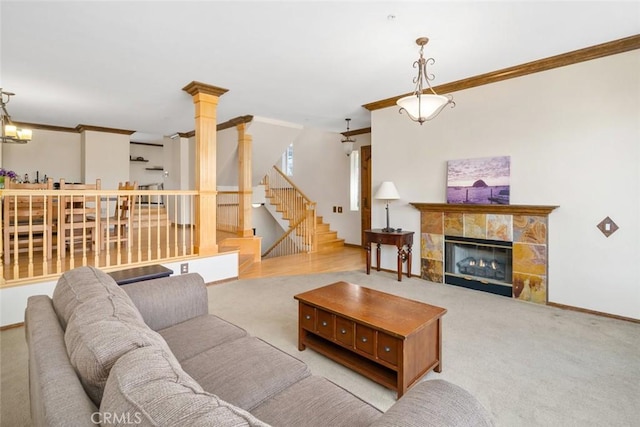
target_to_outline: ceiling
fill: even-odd
[[[437,59],[431,70],[438,85],[640,33],[640,1],[486,1],[422,1],[418,2],[310,1],[240,1],[40,2],[1,0],[1,86],[15,94],[7,108],[15,121],[72,127],[82,124],[139,131],[138,140],[194,130],[194,108],[190,96],[181,89],[193,80],[229,89],[219,100],[218,123],[243,115],[255,115],[338,132],[346,130],[344,118],[352,117],[351,130],[370,126],[370,113],[361,105],[412,91],[416,72],[411,65],[418,57],[417,36],[430,37],[424,55]]]

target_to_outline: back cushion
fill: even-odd
[[[141,426],[245,426],[268,427],[268,425],[255,418],[249,413],[222,400],[216,396],[203,391],[199,384],[184,372],[173,355],[158,347],[148,347],[132,351],[121,357],[115,364],[108,379],[100,408],[101,415],[106,424],[113,425],[132,423]],[[113,422],[117,417],[119,422]]]
[[[160,346],[170,351],[164,339],[157,333],[149,329],[142,320],[136,309],[124,301],[120,296],[112,295],[108,296],[96,296],[78,305],[69,319],[65,335],[65,342],[69,358],[79,377],[87,393],[94,403],[99,406],[105,384],[111,368],[117,359],[129,351],[137,348],[149,346]]]
[[[115,282],[111,277],[102,271],[93,267],[80,267],[66,272],[61,276],[56,286],[52,297],[54,308],[61,324],[62,328],[65,329],[70,318],[79,305],[96,297],[107,298],[118,298],[123,305],[129,305],[137,311],[129,296]]]

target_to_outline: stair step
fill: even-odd
[[[326,242],[330,242],[336,240],[338,237],[337,232],[333,231],[328,231],[324,232],[318,232],[316,233],[318,245],[319,244]]]
[[[238,270],[239,272],[243,271],[253,265],[253,255],[249,254],[240,254],[239,257],[239,265]]]
[[[318,243],[318,251],[321,251],[334,249],[342,247],[344,247],[344,243],[345,243],[344,239],[336,239],[322,243]]]

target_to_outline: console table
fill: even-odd
[[[411,250],[413,242],[413,238],[414,232],[410,231],[397,231],[387,232],[380,229],[373,229],[369,230],[365,230],[365,240],[364,244],[366,252],[366,273],[370,275],[371,259],[371,244],[376,242],[377,246],[376,258],[377,262],[377,271],[380,271],[380,255],[381,251],[380,244],[394,245],[398,248],[397,259],[397,267],[398,281],[402,281],[402,264],[406,259],[408,268],[407,273],[407,277],[411,278],[411,267],[412,255]],[[406,251],[404,248],[405,244],[407,247]]]
[[[298,347],[300,351],[308,347],[386,387],[396,391],[399,398],[425,374],[431,370],[442,372],[442,316],[448,311],[443,308],[404,298],[346,282],[338,282],[293,296],[299,302]]]

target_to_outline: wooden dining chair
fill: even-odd
[[[58,226],[58,241],[61,242],[58,249],[61,257],[64,258],[66,253],[65,249],[68,244],[70,251],[74,250],[77,244],[82,244],[85,238],[93,251],[99,251],[100,247],[100,229],[101,207],[100,196],[85,193],[85,191],[97,190],[101,190],[101,179],[96,179],[96,184],[68,184],[62,179],[60,179],[60,191],[73,191],[74,195],[62,195],[59,202],[60,208]],[[84,245],[78,248],[83,249]]]
[[[52,258],[53,216],[53,196],[25,195],[5,195],[3,200],[4,264],[10,264],[11,254],[16,258],[19,252],[26,252],[32,249],[41,249],[48,259]],[[53,180],[49,179],[44,183],[16,183],[9,181],[5,181],[5,189],[30,190],[53,190]]]
[[[129,242],[131,231],[133,218],[135,213],[136,203],[136,196],[131,194],[118,195],[113,215],[101,219],[103,249],[106,249],[107,245],[120,242],[121,244]],[[139,189],[136,180],[132,184],[128,181],[124,183],[120,182],[118,188],[119,191],[131,191]]]

